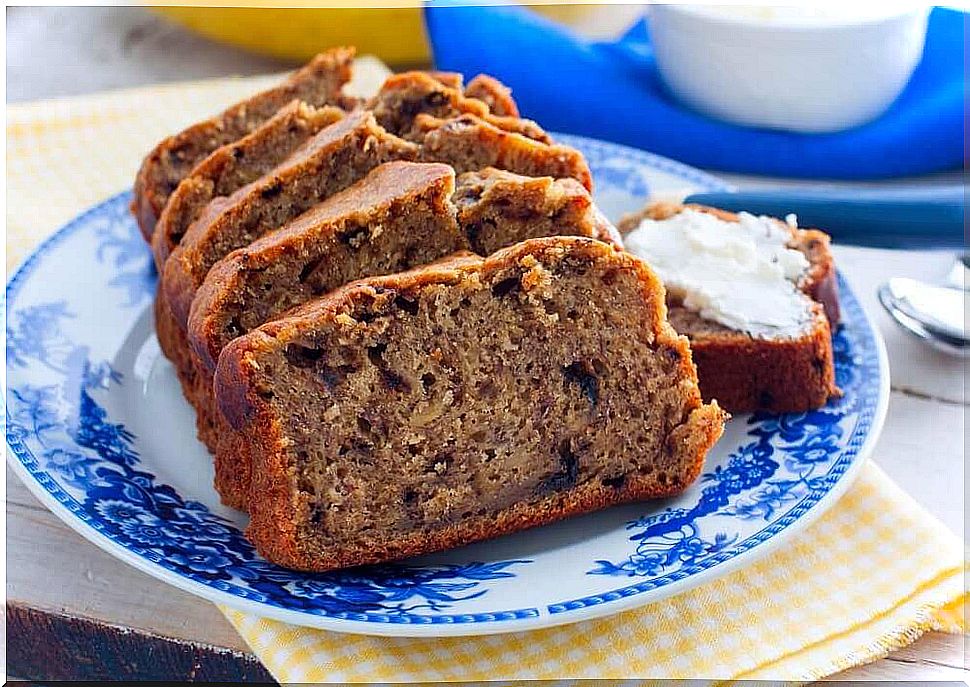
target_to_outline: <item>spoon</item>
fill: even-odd
[[[965,310],[968,291],[967,273],[970,269],[970,256],[964,255],[958,259],[948,275],[945,285],[937,286],[913,279],[901,277],[893,277],[879,287],[878,294],[880,302],[894,320],[909,332],[938,350],[957,356],[970,357],[970,343],[965,324]]]

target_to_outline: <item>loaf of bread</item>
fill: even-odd
[[[807,266],[793,285],[802,292],[803,323],[798,332],[744,332],[703,316],[695,309],[686,306],[682,298],[668,288],[668,315],[671,325],[689,338],[704,399],[716,399],[721,406],[733,413],[760,411],[779,412],[799,412],[820,407],[839,392],[835,383],[831,328],[837,323],[839,314],[835,269],[827,235],[817,230],[797,229],[779,220],[773,223],[787,237],[786,246],[804,254]],[[644,219],[663,222],[687,210],[713,215],[729,225],[738,223],[739,215],[710,207],[667,203],[652,203],[640,211],[623,218],[618,225],[622,235],[635,230]]]
[[[221,351],[231,340],[315,297],[362,277],[399,272],[471,248],[483,217],[489,218],[495,249],[532,237],[553,234],[598,237],[599,225],[588,193],[576,182],[563,185],[551,179],[534,179],[492,169],[462,175],[456,192],[453,168],[442,164],[391,162],[380,166],[355,185],[335,195],[288,224],[215,263],[193,301],[189,323],[189,341],[194,355],[173,357],[176,366],[191,365],[178,375],[185,380],[185,394],[198,412],[200,432],[216,456],[216,486],[226,503],[244,509],[248,496],[248,470],[240,464],[247,454],[237,446],[223,447],[211,399],[208,384]],[[485,187],[502,189],[501,193],[481,192]],[[547,213],[558,218],[554,224],[544,220]],[[451,199],[460,198],[460,209]],[[533,216],[533,224],[521,220]]]
[[[704,405],[687,342],[667,324],[662,285],[646,264],[619,249],[618,233],[592,203],[590,169],[580,152],[556,143],[534,122],[520,118],[508,87],[482,74],[464,86],[460,74],[414,71],[393,76],[367,101],[345,96],[352,51],[337,49],[318,58],[288,81],[158,145],[140,169],[133,207],[146,234],[151,234],[161,277],[155,304],[156,334],[196,412],[199,437],[216,456],[216,487],[224,503],[250,512],[249,538],[274,563],[312,571],[386,561],[475,541],[626,501],[677,494],[697,478],[705,454],[722,432],[725,415],[715,403]]]
[[[555,237],[525,241],[484,259],[468,255],[405,273],[354,282],[232,341],[221,354],[215,378],[216,400],[232,431],[253,452],[249,537],[267,560],[288,567],[316,571],[391,560],[460,545],[629,501],[677,494],[697,478],[705,455],[722,432],[724,416],[716,404],[703,405],[687,341],[666,324],[663,286],[643,262],[594,239]]]
[[[236,104],[216,116],[193,125],[179,133],[164,139],[144,159],[135,180],[132,211],[146,240],[150,242],[156,222],[172,193],[184,177],[201,161],[218,148],[249,134],[295,98],[313,106],[352,104],[342,94],[342,88],[350,79],[354,50],[349,48],[335,48],[319,55],[279,85]]]

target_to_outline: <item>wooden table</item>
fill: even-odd
[[[35,500],[7,468],[7,674],[33,680],[123,679],[265,681],[272,679],[213,605],[162,583],[119,562],[75,534]],[[965,367],[961,362],[932,351],[899,330],[878,307],[874,289],[886,277],[896,275],[935,280],[943,277],[952,257],[946,253],[886,251],[838,246],[837,261],[885,337],[892,370],[893,390],[886,426],[873,458],[931,512],[962,537],[964,506]],[[62,95],[173,79],[278,70],[280,63],[211,44],[175,29],[141,10],[129,8],[14,8],[8,11],[8,98],[19,100]],[[930,633],[909,647],[872,664],[833,676],[840,680],[970,680],[965,637]],[[766,180],[732,178],[738,185],[765,185]],[[65,70],[45,70],[51,64],[73,65]]]

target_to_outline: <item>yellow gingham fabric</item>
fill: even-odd
[[[376,638],[308,630],[226,609],[221,610],[280,682],[384,682],[591,678],[748,678],[811,680],[872,660],[910,642],[927,630],[962,632],[965,627],[964,545],[870,463],[850,490],[828,513],[777,551],[742,570],[653,605],[608,618],[539,631],[475,638],[435,639]],[[143,154],[161,137],[256,90],[268,81],[264,78],[223,80],[122,91],[71,99],[7,106],[7,269],[21,262],[33,246],[83,209],[129,186]]]

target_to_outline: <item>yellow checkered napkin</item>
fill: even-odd
[[[469,681],[505,679],[646,678],[679,678],[811,680],[875,659],[910,642],[927,630],[963,631],[964,561],[961,543],[890,480],[877,466],[869,464],[848,494],[817,522],[773,554],[739,571],[669,599],[611,617],[549,629],[502,635],[440,639],[387,638],[350,635],[300,628],[225,608],[221,609],[279,682],[348,682]]]
[[[539,631],[486,637],[429,640],[376,638],[309,630],[221,609],[280,682],[416,681],[648,677],[763,678],[806,681],[875,659],[931,630],[964,631],[964,560],[962,543],[890,481],[875,465],[869,464],[848,494],[817,522],[773,554],[737,572],[667,600],[609,618]],[[256,90],[266,79],[237,79],[118,92],[65,100],[7,107],[7,268],[20,262],[34,245],[85,208],[129,186],[143,154],[162,136]]]

